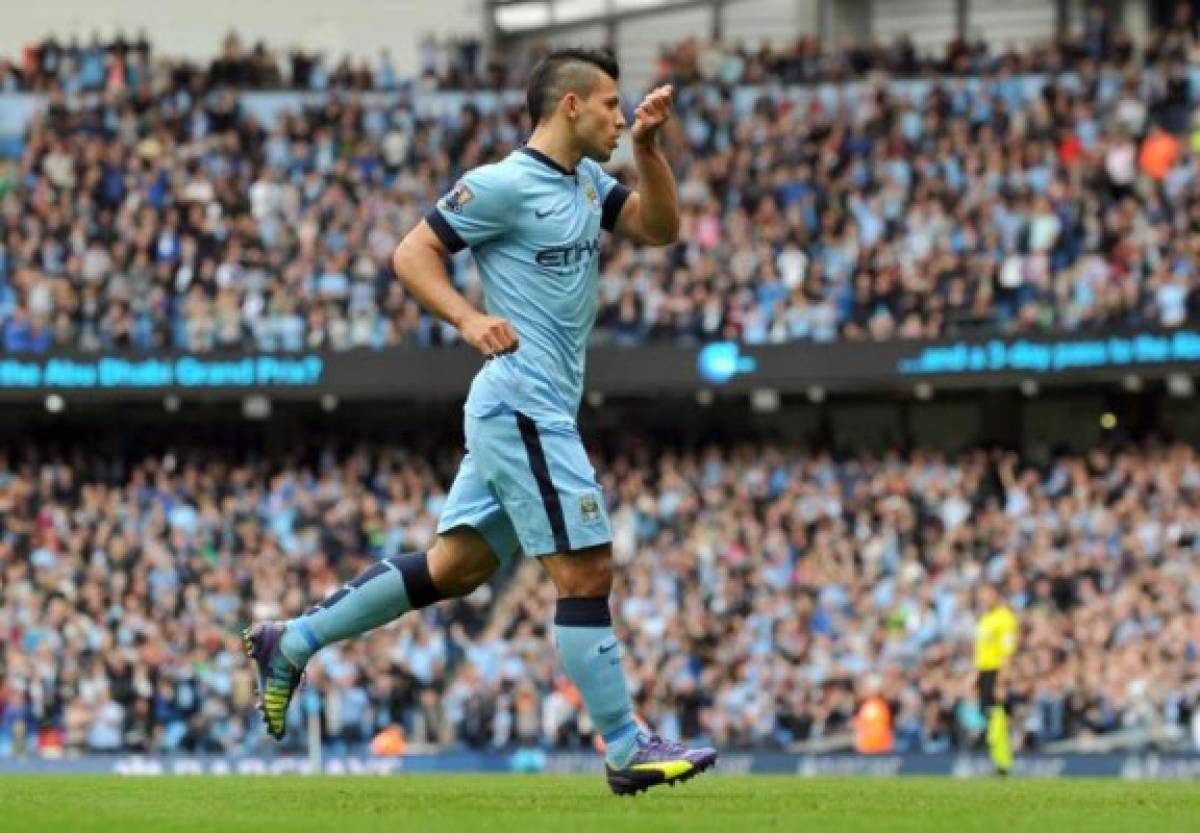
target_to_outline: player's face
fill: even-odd
[[[578,118],[575,123],[576,133],[584,156],[600,162],[605,162],[610,158],[626,125],[624,115],[621,109],[619,93],[616,83],[606,75],[602,75],[589,95],[582,100]]]

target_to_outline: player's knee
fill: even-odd
[[[613,581],[611,566],[605,568],[596,568],[586,571],[581,575],[577,579],[564,595],[591,597],[606,597],[610,595]]]
[[[612,590],[613,574],[611,548],[604,546],[575,553],[555,556],[550,570],[560,597],[607,597]]]
[[[487,581],[491,574],[491,569],[486,570],[477,566],[465,569],[460,572],[444,578],[445,586],[440,588],[448,598],[457,598],[467,596]]]
[[[499,564],[486,545],[478,547],[465,546],[462,540],[440,536],[428,553],[428,562],[432,582],[445,597],[454,598],[468,595],[488,580]]]

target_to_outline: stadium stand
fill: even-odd
[[[613,607],[641,715],[658,729],[688,738],[709,737],[724,748],[781,748],[843,741],[863,687],[875,686],[891,704],[900,751],[970,749],[983,725],[970,687],[975,588],[984,580],[1003,584],[1027,625],[1014,675],[1015,723],[1026,749],[1120,734],[1163,749],[1188,745],[1200,702],[1200,570],[1195,554],[1200,537],[1200,456],[1188,446],[1150,443],[1030,465],[1013,454],[973,450],[955,458],[927,452],[848,456],[768,444],[713,445],[670,450],[626,437],[597,460],[612,507],[618,575]],[[411,446],[329,442],[273,454],[182,447],[160,455],[126,456],[68,447],[57,453],[9,449],[0,468],[1,645],[5,667],[0,745],[7,754],[21,738],[42,754],[121,751],[244,752],[265,747],[236,633],[238,622],[298,612],[354,574],[369,560],[422,545],[430,536],[454,454],[421,455]],[[326,651],[308,669],[327,749],[361,751],[382,729],[400,728],[412,748],[587,747],[592,735],[575,691],[558,669],[548,638],[554,591],[532,562],[473,596]],[[289,744],[303,745],[305,708],[294,708]]]
[[[620,566],[613,608],[641,715],[665,735],[710,739],[723,748],[844,748],[855,707],[869,690],[889,701],[898,751],[969,749],[983,731],[969,673],[976,590],[983,581],[1001,581],[1027,626],[1012,680],[1020,750],[1121,739],[1140,748],[1200,748],[1200,457],[1191,445],[1151,440],[1038,459],[980,447],[952,456],[915,447],[874,454],[767,442],[670,447],[633,434],[597,446]],[[1004,55],[962,42],[934,61],[901,44],[822,54],[810,41],[768,51],[686,42],[663,53],[659,78],[679,84],[679,117],[671,141],[685,212],[683,242],[664,254],[611,244],[603,270],[596,343],[841,341],[1179,326],[1197,321],[1200,200],[1195,143],[1194,29],[1157,32],[1137,51],[1117,31]],[[25,134],[20,159],[0,163],[0,333],[4,352],[429,348],[455,343],[456,333],[426,317],[390,274],[391,248],[462,171],[518,147],[527,128],[519,106],[421,116],[408,97],[417,89],[500,89],[514,80],[481,65],[469,42],[430,49],[423,79],[411,85],[380,66],[333,65],[232,39],[206,68],[158,57],[148,43],[40,44],[0,69],[0,91],[35,91],[49,98]],[[170,452],[107,451],[68,441],[8,444],[0,462],[0,755],[267,750],[236,632],[248,620],[296,614],[376,558],[427,545],[457,457],[457,437],[358,444],[345,433],[284,449],[179,443]],[[474,595],[319,655],[293,711],[287,749],[300,749],[311,712],[329,749],[361,751],[384,731],[390,748],[591,748],[592,731],[547,642],[553,591],[534,565],[523,563]],[[342,92],[266,125],[240,104],[241,91],[277,89]],[[468,255],[453,270],[473,301],[481,297]],[[817,83],[857,80],[853,109]]]
[[[1094,48],[1068,42],[1021,57],[971,49],[930,66],[882,65],[925,74],[914,85],[861,87],[854,108],[823,92],[802,100],[771,92],[742,106],[712,74],[731,83],[817,79],[792,52],[737,59],[738,73],[724,72],[690,44],[673,51],[662,72],[681,86],[674,146],[685,213],[682,243],[666,253],[613,245],[603,276],[597,341],[624,344],[734,340],[750,343],[939,337],[976,333],[1040,333],[1145,326],[1173,327],[1196,320],[1196,161],[1191,138],[1197,83],[1184,61],[1194,44],[1185,28],[1134,54],[1116,36]],[[334,98],[266,125],[244,110],[230,84],[268,85],[285,73],[253,70],[258,50],[242,51],[235,39],[206,72],[140,58],[125,65],[113,45],[103,71],[42,44],[26,62],[51,102],[29,128],[20,162],[4,166],[0,284],[3,347],[11,353],[62,347],[213,350],[433,346],[456,341],[456,333],[429,319],[392,279],[387,257],[396,240],[465,169],[513,150],[527,130],[519,106],[486,115],[469,105],[443,116],[418,116],[408,99]],[[334,70],[319,87],[355,91],[379,82]],[[479,297],[470,257],[456,259],[456,281]]]

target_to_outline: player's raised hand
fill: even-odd
[[[635,121],[631,133],[632,140],[636,143],[646,145],[652,142],[659,129],[671,116],[673,104],[673,85],[663,85],[649,92],[635,111]]]
[[[516,331],[505,319],[480,313],[476,313],[463,321],[460,327],[460,332],[466,341],[481,352],[487,359],[514,352],[519,347],[519,340]]]

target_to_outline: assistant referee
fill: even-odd
[[[1019,629],[1019,622],[996,586],[986,584],[981,588],[979,597],[982,614],[977,624],[975,654],[978,693],[981,709],[987,720],[987,742],[989,754],[997,774],[1006,775],[1011,770],[1013,759],[1007,719],[1007,700],[1002,672],[1017,648]]]

